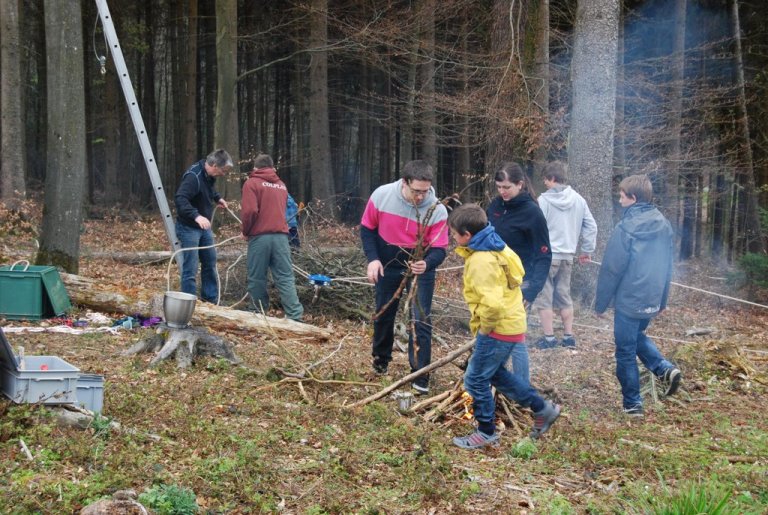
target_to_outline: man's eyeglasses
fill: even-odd
[[[414,196],[418,196],[422,197],[426,196],[429,192],[429,190],[423,190],[415,189],[409,186],[408,186],[410,191]]]

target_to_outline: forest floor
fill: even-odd
[[[577,348],[530,349],[532,384],[563,405],[563,414],[551,431],[531,446],[525,428],[507,427],[497,448],[468,452],[452,446],[451,438],[472,431],[471,423],[450,415],[429,423],[417,414],[401,414],[391,395],[354,410],[344,406],[373,394],[410,372],[405,353],[395,352],[389,376],[374,376],[370,362],[370,323],[347,313],[369,313],[374,298],[369,287],[350,283],[333,284],[312,304],[313,291],[302,282],[300,295],[307,309],[305,322],[333,329],[332,341],[295,340],[239,331],[216,333],[230,342],[244,364],[237,367],[221,360],[204,359],[182,372],[171,362],[149,369],[149,356],[122,357],[119,353],[153,330],[135,329],[109,333],[8,332],[12,347],[25,346],[27,355],[58,355],[83,371],[105,376],[103,416],[118,422],[129,431],[110,430],[100,417],[86,430],[57,426],[48,409],[0,400],[0,513],[76,513],[80,508],[117,490],[132,488],[154,502],[156,513],[184,513],[171,510],[183,495],[171,486],[192,490],[203,513],[624,513],[707,513],[724,499],[724,513],[768,513],[768,310],[673,286],[669,310],[651,324],[649,333],[683,372],[683,384],[677,396],[655,402],[646,394],[646,416],[632,420],[623,414],[614,369],[611,318],[598,319],[587,309],[577,310]],[[86,221],[81,236],[81,276],[166,291],[167,262],[132,265],[94,254],[165,250],[168,244],[157,216],[102,213]],[[433,361],[469,340],[461,294],[461,271],[450,271],[438,280]],[[0,212],[0,265],[34,257],[38,208],[28,205],[29,219]],[[676,282],[740,297],[725,279],[727,271],[700,262],[677,267]],[[323,246],[356,248],[355,229],[326,226],[306,238],[301,253],[322,253]],[[432,373],[431,394],[451,389],[463,372],[451,363]],[[297,372],[322,360],[308,380],[281,380],[283,371]],[[5,327],[52,327],[54,320],[0,322]],[[242,275],[226,276],[235,301],[242,290]],[[364,275],[364,269],[335,258],[351,277]],[[237,234],[236,226],[227,225],[218,241]],[[528,341],[541,335],[533,317]],[[70,319],[84,318],[86,310],[76,306]],[[34,459],[26,458],[19,441],[25,441]],[[244,242],[233,240],[232,247],[244,253]],[[114,320],[130,313],[105,313]],[[219,270],[236,270],[222,261]],[[459,264],[454,255],[445,266]],[[526,414],[520,425],[531,425]]]

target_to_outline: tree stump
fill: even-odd
[[[223,339],[210,333],[204,328],[189,327],[183,328],[174,328],[160,325],[153,336],[140,341],[121,354],[125,356],[133,355],[144,352],[156,352],[150,363],[151,368],[166,360],[175,357],[178,368],[189,368],[197,357],[207,356],[225,359],[233,364],[239,364],[243,361],[233,352],[229,344]]]
[[[114,493],[111,499],[105,499],[97,501],[85,507],[80,511],[80,515],[147,515],[150,513],[143,505],[136,501],[137,497],[137,493],[133,490],[122,490]]]

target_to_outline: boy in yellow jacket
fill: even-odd
[[[522,406],[531,408],[534,413],[534,425],[530,437],[537,438],[547,431],[560,415],[561,407],[545,400],[531,387],[504,367],[515,345],[524,342],[527,323],[520,286],[524,273],[520,258],[507,247],[491,226],[483,209],[475,204],[465,204],[454,210],[448,219],[451,234],[458,245],[456,251],[465,261],[463,287],[463,293],[471,313],[470,328],[476,337],[476,345],[467,367],[464,378],[465,389],[473,398],[474,416],[478,423],[478,429],[468,436],[453,438],[454,444],[464,449],[474,449],[489,445],[498,445],[499,435],[495,430],[495,406],[491,386]]]

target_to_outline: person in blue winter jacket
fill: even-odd
[[[532,304],[543,288],[548,275],[552,259],[547,221],[533,197],[535,193],[529,179],[519,164],[509,161],[501,164],[494,176],[495,183],[499,196],[494,199],[487,208],[487,217],[500,237],[521,259],[525,273],[521,290],[526,309]],[[529,362],[527,344],[516,345],[512,354],[513,372],[527,383],[529,382]]]
[[[647,175],[633,175],[622,180],[619,186],[619,202],[625,210],[621,219],[614,229],[608,242],[598,277],[595,305],[595,312],[601,317],[612,302],[614,309],[614,327],[616,375],[621,386],[624,412],[631,416],[644,416],[637,359],[665,385],[665,396],[673,395],[678,389],[682,378],[680,370],[666,359],[646,334],[646,330],[651,320],[666,308],[672,272],[674,241],[671,224],[652,203],[652,185]]]
[[[183,252],[183,264],[180,271],[181,277],[181,291],[197,296],[196,276],[199,263],[201,280],[200,295],[204,302],[218,303],[219,289],[216,265],[217,258],[211,226],[211,221],[215,205],[227,209],[228,204],[215,189],[216,178],[226,175],[233,167],[232,157],[222,148],[211,153],[204,159],[193,164],[183,175],[175,196],[177,216],[175,231],[182,248],[191,250]]]

